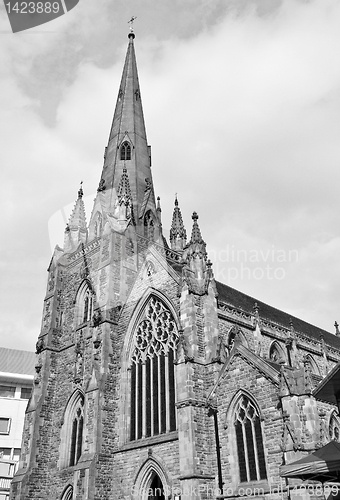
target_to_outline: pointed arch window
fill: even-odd
[[[234,423],[238,456],[240,482],[246,482],[267,479],[261,424],[260,418],[257,409],[247,396],[243,395],[239,400],[235,409]]]
[[[72,486],[68,486],[64,491],[62,495],[61,500],[72,500],[73,498],[73,488]]]
[[[73,466],[77,464],[82,454],[84,421],[84,396],[80,391],[76,391],[70,399],[65,410],[64,421],[61,432],[60,459],[60,467],[66,467]]]
[[[144,221],[144,234],[145,238],[150,239],[152,240],[154,237],[154,220],[151,212],[150,210],[145,214]]]
[[[70,458],[69,465],[72,466],[78,463],[80,457],[82,452],[83,425],[84,420],[83,409],[84,402],[81,398],[73,415],[72,426],[71,440],[70,447]]]
[[[270,348],[269,353],[269,359],[273,362],[279,364],[286,364],[287,360],[283,349],[277,342],[273,342]]]
[[[77,315],[76,313],[77,321],[77,325],[90,321],[92,317],[93,313],[94,298],[93,293],[87,281],[84,281],[83,285],[79,289],[76,302],[77,306]]]
[[[233,326],[230,330],[224,345],[226,355],[229,356],[236,340],[237,339],[239,343],[240,343],[248,347],[248,344],[241,329],[239,327]]]
[[[335,441],[340,442],[340,420],[338,416],[333,412],[333,413],[330,419],[329,428],[329,435],[330,439]]]
[[[130,441],[176,430],[174,358],[178,341],[178,333],[175,321],[171,313],[159,299],[151,296],[136,330],[130,368]]]
[[[320,376],[320,371],[318,366],[314,358],[309,354],[306,356],[306,360],[309,364],[312,374],[315,375]]]
[[[131,160],[131,146],[129,142],[128,141],[124,141],[121,146],[120,149],[120,159],[123,160]]]

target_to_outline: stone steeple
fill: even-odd
[[[82,182],[80,188],[78,191],[78,197],[76,201],[68,223],[65,230],[64,243],[64,252],[70,252],[74,250],[78,247],[79,243],[85,243],[87,238],[87,227],[86,220],[85,207],[83,199],[82,200],[83,195]]]
[[[172,222],[170,232],[170,241],[172,249],[178,251],[182,251],[186,243],[186,239],[187,237],[185,228],[183,222],[181,211],[178,205],[177,195],[175,201],[175,205],[173,213]]]
[[[146,216],[154,221],[154,225],[157,225],[156,203],[153,186],[151,170],[151,153],[147,141],[135,54],[134,43],[135,34],[131,31],[128,36],[129,42],[110,133],[108,143],[105,152],[104,164],[98,190],[98,196],[102,198],[101,206],[107,214],[113,215],[117,204],[117,197],[123,175],[128,177],[131,196],[132,207],[135,219],[137,233],[143,235]]]

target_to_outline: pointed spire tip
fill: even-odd
[[[84,194],[83,191],[82,187],[83,181],[80,182],[80,187],[78,191],[78,198],[82,198],[83,194]]]

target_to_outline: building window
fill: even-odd
[[[59,464],[61,468],[73,466],[77,464],[82,454],[84,421],[84,396],[78,389],[72,395],[66,407],[64,417],[64,423],[61,432],[60,453],[59,451],[60,459]]]
[[[10,427],[11,419],[9,418],[0,417],[0,434],[9,434],[10,431]]]
[[[10,386],[0,385],[0,397],[7,397],[14,398],[15,396],[16,387],[14,386]]]
[[[340,421],[338,416],[334,414],[334,411],[333,413],[330,420],[329,429],[329,434],[330,440],[334,440],[335,441],[340,442]]]
[[[77,406],[73,416],[72,423],[71,439],[70,448],[70,458],[69,465],[72,466],[78,463],[80,457],[82,452],[83,423],[84,419],[83,412],[83,407],[84,403],[81,398]]]
[[[126,141],[121,145],[120,152],[120,159],[123,160],[131,160],[131,145],[129,144],[130,143]]]
[[[234,424],[235,428],[238,457],[240,480],[242,482],[247,482],[257,480],[265,479],[267,477],[260,418],[257,410],[250,400],[246,396],[242,396],[239,400],[236,406]]]
[[[4,460],[10,460],[11,458],[12,453],[12,449],[10,448],[0,448],[0,458]]]
[[[228,334],[224,343],[225,353],[228,357],[229,356],[234,345],[236,340],[237,340],[237,342],[248,347],[248,345],[246,340],[242,331],[239,327],[235,326],[233,326],[230,330]]]
[[[154,222],[152,214],[150,210],[145,214],[144,221],[144,234],[145,238],[149,239],[153,239],[154,237]]]
[[[281,346],[280,346],[275,342],[271,345],[269,353],[269,359],[273,362],[279,364],[286,364],[286,357],[283,350]]]
[[[176,430],[175,389],[174,358],[178,339],[177,328],[172,314],[158,298],[152,296],[145,308],[141,320],[138,325],[134,339],[134,347],[131,359],[130,374],[131,385],[130,424],[130,439],[134,440]]]
[[[84,299],[83,314],[83,322],[86,322],[90,320],[91,319],[93,306],[92,301],[92,294],[89,289],[87,289],[84,295]]]
[[[311,372],[314,375],[320,376],[320,371],[318,366],[315,360],[312,356],[308,354],[305,359],[309,364]]]
[[[61,500],[72,500],[73,498],[73,488],[72,486],[68,486],[64,491],[62,495]]]
[[[85,281],[80,288],[78,293],[76,302],[77,304],[77,324],[85,323],[91,320],[93,313],[93,308],[94,298],[93,293],[87,281]]]
[[[30,398],[32,390],[31,388],[23,387],[21,387],[21,391],[20,398],[28,400]]]

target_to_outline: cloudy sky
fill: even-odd
[[[128,19],[135,15],[135,43],[148,140],[152,147],[155,191],[161,197],[163,225],[168,236],[175,192],[178,197],[187,229],[190,234],[192,210],[198,211],[200,225],[217,279],[330,331],[334,331],[334,320],[340,321],[340,62],[340,4],[338,0],[100,0],[82,0],[71,12],[47,25],[12,35],[4,7],[0,6],[0,156],[1,172],[0,195],[0,267],[0,346],[33,350],[39,331],[49,262],[55,243],[63,244],[63,229],[82,179],[88,207],[88,218],[100,175],[127,45]]]

